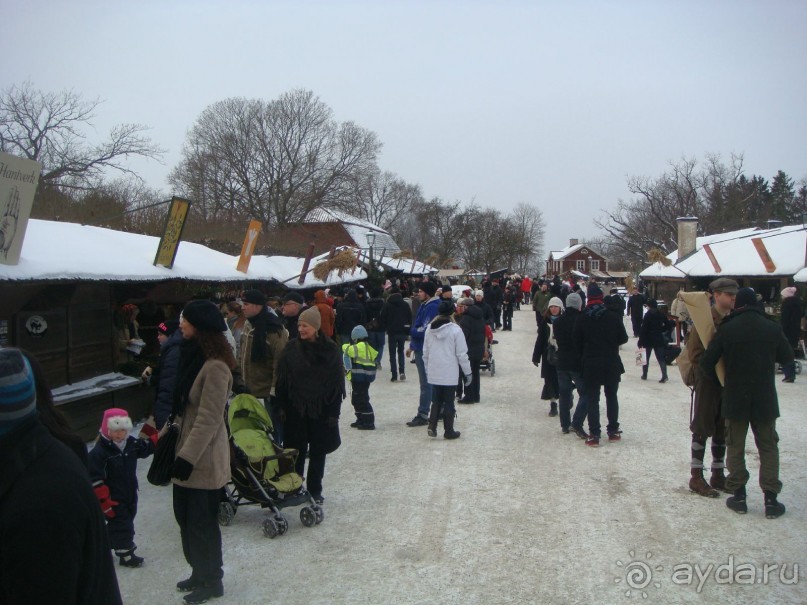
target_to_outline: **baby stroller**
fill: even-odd
[[[262,522],[264,536],[271,538],[285,534],[289,526],[286,518],[279,510],[283,508],[307,504],[300,511],[300,520],[307,528],[320,523],[324,518],[324,511],[302,486],[303,478],[295,472],[295,462],[299,451],[292,449],[284,449],[273,442],[271,436],[273,425],[264,405],[250,394],[240,394],[230,402],[227,417],[230,436],[231,462],[231,483],[224,487],[223,499],[219,506],[219,524],[225,526],[230,525],[238,507],[244,504],[258,504],[263,508],[270,508],[272,515]]]
[[[493,354],[493,345],[498,343],[498,341],[494,340],[492,328],[488,325],[485,326],[486,333],[485,344],[486,356],[480,363],[480,371],[489,371],[491,377],[495,376],[496,368],[495,360]]]

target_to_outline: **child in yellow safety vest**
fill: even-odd
[[[351,383],[351,400],[357,420],[349,426],[362,430],[375,430],[375,420],[374,411],[370,403],[369,388],[376,376],[376,365],[375,361],[378,353],[367,341],[368,333],[364,326],[358,325],[351,331],[351,343],[342,345],[344,363],[347,371],[347,378]]]

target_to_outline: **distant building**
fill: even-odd
[[[608,274],[607,259],[586,244],[581,244],[578,239],[570,239],[570,245],[560,251],[551,251],[546,266],[546,275],[550,277],[556,275],[563,277],[569,276],[580,279],[587,279],[591,277],[601,280],[618,278]],[[623,279],[624,275],[620,273],[619,279]]]

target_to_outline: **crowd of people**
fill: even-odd
[[[600,398],[605,397],[607,441],[622,441],[618,393],[624,368],[619,349],[630,340],[624,323],[627,315],[642,355],[642,379],[647,379],[652,354],[660,365],[662,385],[669,380],[666,349],[676,332],[687,336],[680,361],[692,374],[683,380],[693,388],[689,489],[710,499],[728,491],[727,507],[739,513],[747,512],[745,442],[750,427],[759,450],[766,517],[777,518],[786,512],[781,503],[776,422],[779,413],[774,378],[776,363],[785,367],[785,382],[793,382],[794,340],[787,331],[803,313],[794,287],[783,290],[782,326],[765,318],[754,291],[723,277],[712,282],[708,292],[679,294],[675,317],[662,312],[656,300],[634,290],[626,302],[614,288],[606,295],[600,285],[514,278],[487,281],[455,298],[450,287],[425,279],[416,284],[387,282],[383,288],[352,287],[336,293],[318,289],[307,299],[295,290],[273,300],[258,290],[248,290],[222,308],[207,300],[188,301],[178,320],[166,320],[157,327],[161,353],[154,370],[144,374],[156,386],[153,411],[136,438],[132,433],[134,423],[125,410],[114,408],[105,411],[96,443],[89,452],[57,411],[37,360],[20,349],[0,348],[0,454],[18,461],[0,470],[0,565],[4,570],[3,594],[33,602],[52,602],[57,591],[75,595],[75,602],[120,603],[111,552],[125,568],[143,565],[134,540],[137,509],[137,460],[149,456],[171,425],[180,429],[171,470],[174,514],[190,576],[175,585],[188,603],[201,603],[224,594],[222,542],[217,518],[222,489],[231,479],[225,408],[232,394],[250,393],[266,407],[273,422],[274,441],[299,452],[295,467],[315,503],[322,504],[326,456],[341,446],[339,423],[342,403],[349,391],[355,419],[349,427],[369,432],[377,427],[369,388],[381,373],[386,348],[391,383],[405,382],[408,363],[414,363],[419,381],[417,408],[407,427],[425,427],[428,437],[436,437],[440,421],[447,441],[457,439],[456,405],[481,403],[480,366],[490,358],[494,332],[512,330],[513,312],[527,305],[535,312],[537,335],[532,357],[543,383],[539,397],[548,404],[548,416],[559,417],[561,433],[578,435],[589,448],[601,443]],[[31,577],[38,543],[47,542],[56,534],[70,561],[42,582]],[[64,502],[62,522],[82,530],[67,535],[57,530],[45,508],[50,501]],[[136,312],[130,309],[119,341],[122,348],[137,333]],[[704,453],[711,438],[711,477],[704,479]],[[30,537],[31,527],[42,540]]]

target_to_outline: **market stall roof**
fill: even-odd
[[[735,276],[748,277],[769,277],[792,276],[805,268],[805,253],[807,249],[807,230],[803,225],[778,227],[773,229],[747,229],[726,233],[697,237],[695,251],[676,262],[678,255],[677,249],[666,256],[673,263],[667,266],[658,261],[640,273],[640,277],[652,279],[680,279],[688,277]]]
[[[797,282],[807,282],[807,268],[801,270],[794,275],[794,281]]]
[[[0,265],[0,281],[45,281],[68,280],[107,281],[158,281],[178,279],[198,281],[215,281],[276,280],[291,288],[327,286],[363,279],[367,276],[359,269],[352,275],[344,274],[341,278],[333,271],[324,283],[309,275],[303,285],[298,285],[296,280],[286,281],[300,272],[304,262],[303,258],[276,256],[253,256],[247,273],[236,271],[238,257],[225,254],[198,244],[183,241],[179,245],[173,269],[152,265],[161,238],[78,224],[31,219],[28,224],[19,263],[15,265]]]

